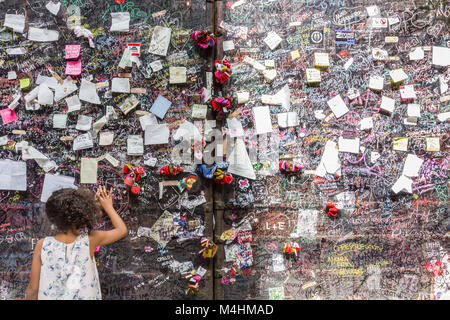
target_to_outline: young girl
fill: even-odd
[[[97,247],[113,243],[128,235],[127,227],[113,207],[112,190],[108,193],[105,187],[100,186],[96,194],[86,189],[63,189],[55,191],[46,203],[46,213],[48,218],[57,228],[60,233],[53,237],[47,237],[38,241],[35,248],[32,263],[30,283],[26,291],[26,300],[84,300],[101,299],[101,293],[98,274],[94,256],[94,252]],[[101,206],[110,218],[115,229],[108,231],[91,231],[95,224],[95,219],[101,215]],[[88,233],[81,233],[87,229]]]

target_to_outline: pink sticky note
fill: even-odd
[[[78,76],[80,75],[82,71],[81,60],[77,60],[79,61],[67,61],[66,64],[66,69],[65,74],[67,75]]]
[[[66,45],[65,50],[65,54],[66,60],[69,60],[78,59],[80,55],[80,45]]]
[[[3,124],[7,124],[15,121],[18,120],[15,110],[12,110],[8,108],[0,111],[3,123]]]

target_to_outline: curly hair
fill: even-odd
[[[87,189],[81,188],[77,189],[65,188],[56,191],[51,195],[46,204],[45,209],[48,218],[57,228],[61,232],[66,232],[73,229],[81,230],[82,229],[87,228],[89,233],[93,229],[97,217],[101,210],[97,203],[94,193]]]

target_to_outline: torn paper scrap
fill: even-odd
[[[28,30],[28,39],[33,41],[40,42],[49,42],[58,41],[59,37],[59,33],[58,31],[45,29],[30,27]]]
[[[56,16],[60,10],[61,4],[60,2],[54,3],[53,1],[49,1],[46,5],[47,10],[51,13]]]
[[[14,32],[23,33],[25,26],[25,17],[24,15],[10,14],[6,14],[5,16],[4,27],[12,28]]]
[[[53,100],[54,98],[53,93],[46,84],[42,84],[39,86],[38,99],[38,103],[41,105],[53,105]]]
[[[82,79],[81,85],[79,93],[79,99],[93,104],[101,104],[101,102],[96,89],[95,84],[88,81],[84,79]]]
[[[78,96],[76,95],[75,95],[65,99],[66,102],[68,107],[68,113],[77,111],[81,109],[81,101],[80,101]]]
[[[115,13],[110,13],[111,15],[111,26],[110,31],[128,32],[129,31],[130,17],[130,13],[128,12],[113,12]]]
[[[227,117],[227,123],[229,131],[228,131],[231,138],[240,137],[244,136],[244,131],[241,122],[235,117],[236,118],[228,119]]]
[[[265,106],[261,107],[254,107],[253,110],[255,126],[256,134],[262,134],[272,132],[272,124],[270,116],[270,112],[269,107]]]
[[[405,161],[403,169],[402,175],[409,177],[418,177],[419,175],[419,171],[424,161],[424,160],[412,154],[408,154]]]
[[[170,43],[171,35],[171,29],[166,27],[158,26],[156,26],[153,32],[151,41],[148,52],[156,55],[165,56],[167,55],[167,51]]]
[[[26,191],[27,187],[27,172],[26,163],[22,161],[0,160],[0,190],[5,190]]]
[[[67,77],[63,82],[62,84],[58,84],[56,87],[54,100],[57,102],[73,93],[74,92],[78,89],[77,85],[73,83],[73,81],[71,77]]]
[[[412,180],[409,178],[403,175],[395,182],[395,183],[391,188],[393,192],[398,193],[401,191],[406,191],[404,192],[412,193]]]
[[[341,164],[339,158],[337,145],[335,141],[328,140],[325,145],[323,154],[320,162],[315,172],[316,175],[323,177],[328,173],[334,175],[334,174],[341,175]]]
[[[97,184],[98,166],[98,161],[94,158],[81,158],[80,180],[81,185],[82,184]]]
[[[170,130],[168,129],[166,124],[148,124],[145,128],[145,145],[149,145],[166,144],[169,142]]]
[[[244,141],[243,142],[242,138],[237,138],[233,149],[227,157],[227,162],[229,163],[228,172],[234,174],[250,179],[254,180],[256,177],[253,167],[247,152]]]
[[[46,174],[45,177],[41,195],[40,201],[46,203],[49,198],[55,191],[67,188],[73,189],[77,189],[74,183],[76,178],[62,175]]]

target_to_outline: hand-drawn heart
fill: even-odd
[[[171,39],[170,41],[174,49],[178,51],[182,51],[185,47],[191,40],[191,38],[192,30],[186,30],[177,28],[174,30],[172,30]]]

